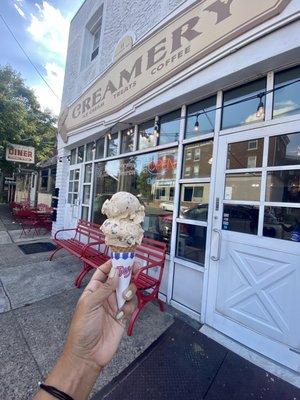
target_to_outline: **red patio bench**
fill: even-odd
[[[50,261],[51,261],[56,253],[62,248],[66,250],[83,261],[83,267],[79,274],[75,280],[75,285],[79,288],[85,275],[92,269],[97,267],[105,262],[109,259],[107,246],[105,245],[104,236],[100,230],[100,225],[91,223],[84,220],[79,220],[76,228],[58,230],[54,237],[54,241],[58,248],[51,254]],[[60,238],[62,232],[71,232],[75,232],[72,238]],[[102,246],[104,250],[100,250]]]

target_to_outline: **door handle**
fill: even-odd
[[[214,228],[213,231],[214,232],[218,235],[218,243],[217,256],[211,256],[211,260],[215,261],[219,261],[220,260],[221,248],[221,240],[222,238],[221,231],[216,228]]]

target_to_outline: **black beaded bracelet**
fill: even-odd
[[[43,384],[45,383],[39,382],[39,387],[46,392],[56,398],[62,400],[74,400],[72,397],[56,388],[52,386],[47,385]]]

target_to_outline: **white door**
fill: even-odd
[[[272,136],[271,132],[264,135],[249,133],[237,134],[221,137],[219,142],[211,253],[206,314],[206,323],[230,337],[292,369],[300,372],[300,133]]]
[[[78,165],[76,166],[70,166],[69,180],[68,187],[68,193],[66,205],[65,220],[65,227],[70,228],[75,227],[78,221],[81,217],[81,207],[82,185],[82,173],[83,165]]]

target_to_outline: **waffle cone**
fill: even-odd
[[[135,246],[129,247],[125,248],[127,247],[114,246],[110,246],[111,251],[120,253],[129,252],[135,252],[135,251],[138,246],[137,245]]]

